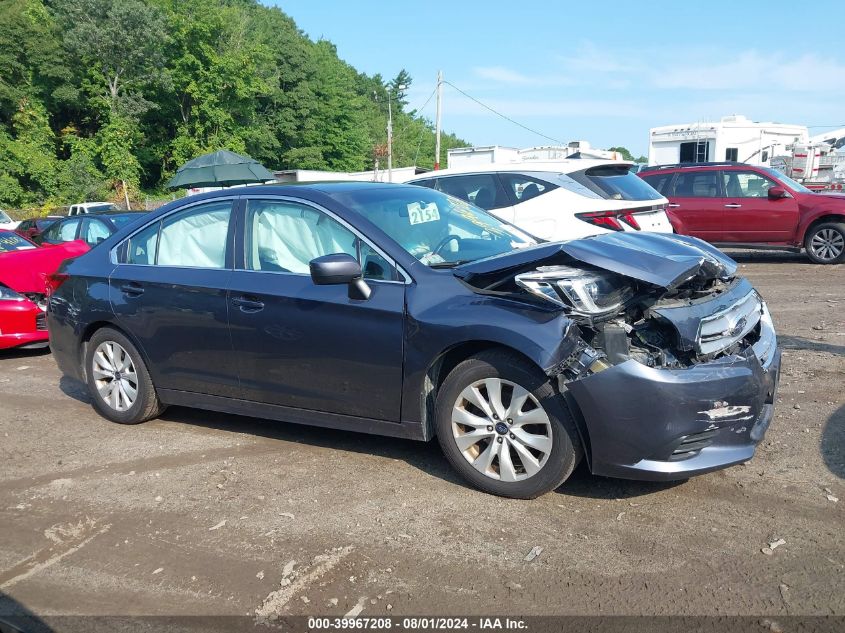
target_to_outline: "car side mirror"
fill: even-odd
[[[315,285],[334,285],[349,284],[349,299],[367,300],[370,296],[372,291],[363,278],[363,271],[358,261],[349,254],[337,253],[319,257],[310,261],[309,266],[312,280]]]
[[[789,197],[787,193],[784,188],[780,187],[772,187],[768,189],[768,198],[771,200],[775,200]]]

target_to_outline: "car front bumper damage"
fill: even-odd
[[[565,388],[578,405],[587,433],[589,462],[593,474],[633,479],[661,481],[683,479],[747,461],[752,457],[772,419],[779,375],[781,355],[768,311],[764,305],[759,339],[740,353],[680,369],[648,367],[634,360],[628,360],[610,368],[566,383]]]

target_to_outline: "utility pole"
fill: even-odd
[[[387,141],[388,147],[388,181],[392,183],[392,148],[393,136],[392,113],[392,100],[394,96],[391,92],[390,85],[387,86],[388,108]],[[408,87],[404,84],[400,84],[394,87],[399,94]],[[400,114],[401,112],[401,103],[400,105]]]
[[[392,98],[388,89],[388,106],[389,114],[387,128],[387,133],[388,155],[387,159],[388,163],[388,182],[392,182],[392,142],[393,138],[392,129],[392,109],[391,104]]]
[[[443,82],[442,71],[438,71],[436,94],[436,128],[435,132],[436,136],[435,145],[435,149],[434,170],[440,170],[441,132],[441,113],[442,91],[442,84]]]

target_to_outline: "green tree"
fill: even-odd
[[[634,161],[633,155],[631,153],[628,149],[622,146],[616,147],[610,147],[607,151],[614,151],[620,153],[623,159],[627,161]]]
[[[62,20],[65,45],[78,58],[84,62],[90,73],[98,79],[99,89],[95,95],[103,99],[111,111],[121,109],[124,115],[138,115],[154,105],[143,98],[143,91],[152,82],[160,78],[163,59],[162,46],[167,37],[166,25],[157,7],[141,0],[59,0],[54,4]]]

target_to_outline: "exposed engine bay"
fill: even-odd
[[[642,236],[643,250],[630,248],[630,242],[615,244],[612,235],[560,244],[549,257],[494,270],[479,270],[458,275],[482,293],[493,293],[536,302],[547,308],[557,308],[569,316],[578,331],[568,333],[577,337],[576,350],[557,369],[572,379],[585,372],[592,373],[629,360],[634,360],[648,367],[683,368],[725,356],[740,354],[759,339],[762,321],[769,318],[765,305],[748,281],[737,276],[734,262],[709,245],[694,238],[672,236],[673,252],[671,258],[658,250],[666,242],[652,242],[646,234]]]

